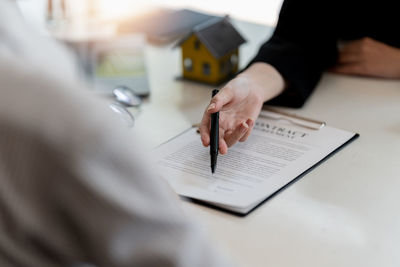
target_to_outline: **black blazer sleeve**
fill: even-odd
[[[336,63],[337,57],[337,33],[334,22],[338,20],[336,11],[337,9],[332,1],[324,0],[285,0],[282,6],[277,26],[271,39],[264,44],[250,64],[257,62],[265,62],[270,64],[276,68],[286,81],[288,86],[282,94],[266,103],[294,107],[301,107],[312,92],[321,77],[323,71],[328,67]]]

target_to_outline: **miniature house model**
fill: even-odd
[[[182,52],[182,60],[183,78],[213,84],[219,84],[226,80],[238,71],[239,55],[239,46],[245,42],[244,39],[226,18],[211,19],[195,27],[184,39],[179,42]]]

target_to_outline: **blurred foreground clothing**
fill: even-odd
[[[115,122],[105,102],[95,99],[75,80],[73,64],[63,49],[53,42],[30,32],[29,27],[23,23],[14,2],[9,0],[0,0],[0,203],[0,267],[16,266],[21,267],[79,266],[83,263],[109,267],[128,266],[209,266],[228,266],[205,239],[201,230],[191,222],[181,210],[176,196],[162,179],[149,170],[153,167],[141,157],[144,153],[134,135]]]
[[[399,3],[395,0],[383,0],[379,1],[363,0],[285,0],[281,9],[277,26],[273,35],[260,49],[252,62],[266,62],[275,67],[288,84],[288,88],[280,95],[267,103],[295,107],[301,107],[312,92],[320,79],[323,72],[336,63],[338,55],[338,42],[354,40],[368,37],[395,47],[400,47],[400,35],[397,30],[400,25],[398,17]]]

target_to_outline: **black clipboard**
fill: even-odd
[[[291,185],[297,182],[307,174],[320,165],[349,144],[361,136],[356,132],[355,135],[346,142],[333,151],[325,157],[308,169],[292,180],[269,196],[267,197],[254,207],[246,213],[237,212],[217,206],[211,204],[205,201],[193,198],[180,196],[181,199],[197,204],[222,211],[223,212],[240,217],[244,217],[251,213],[256,209],[283,191]],[[182,134],[192,128],[190,128],[181,133]]]
[[[230,210],[229,209],[217,206],[205,201],[190,197],[180,196],[183,200],[198,204],[228,213],[236,216],[243,217],[247,216],[249,214],[269,200],[277,195],[285,189],[299,180],[307,174],[327,160],[335,154],[351,143],[355,140],[360,136],[357,132],[352,137],[334,150],[319,161],[296,177],[295,177],[286,184],[281,187],[273,193],[267,197],[251,209],[245,213],[242,213]],[[322,128],[326,126],[326,123],[311,119],[306,118],[291,114],[278,111],[274,109],[268,109],[268,111],[273,112],[285,117],[290,118],[298,119],[313,123],[317,126],[313,129],[317,131]],[[158,147],[171,141],[177,138],[185,133],[190,130],[199,126],[198,124],[194,124],[189,128],[159,145]],[[311,129],[307,125],[303,127]],[[288,119],[282,118],[286,120]]]

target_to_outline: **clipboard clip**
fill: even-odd
[[[319,130],[326,126],[326,122],[324,122],[308,118],[285,112],[273,108],[267,107],[263,107],[263,110],[260,112],[259,117],[264,118],[270,119],[278,121],[281,120],[286,121],[294,125],[313,130]],[[201,123],[197,123],[192,125],[192,127],[196,127],[199,128],[200,124]],[[196,131],[199,133],[199,130]]]
[[[271,119],[279,121],[280,120],[286,121],[294,125],[313,130],[319,130],[326,126],[326,122],[316,120],[304,117],[294,114],[281,111],[273,108],[267,107],[263,107],[263,109],[260,114],[259,117]]]

